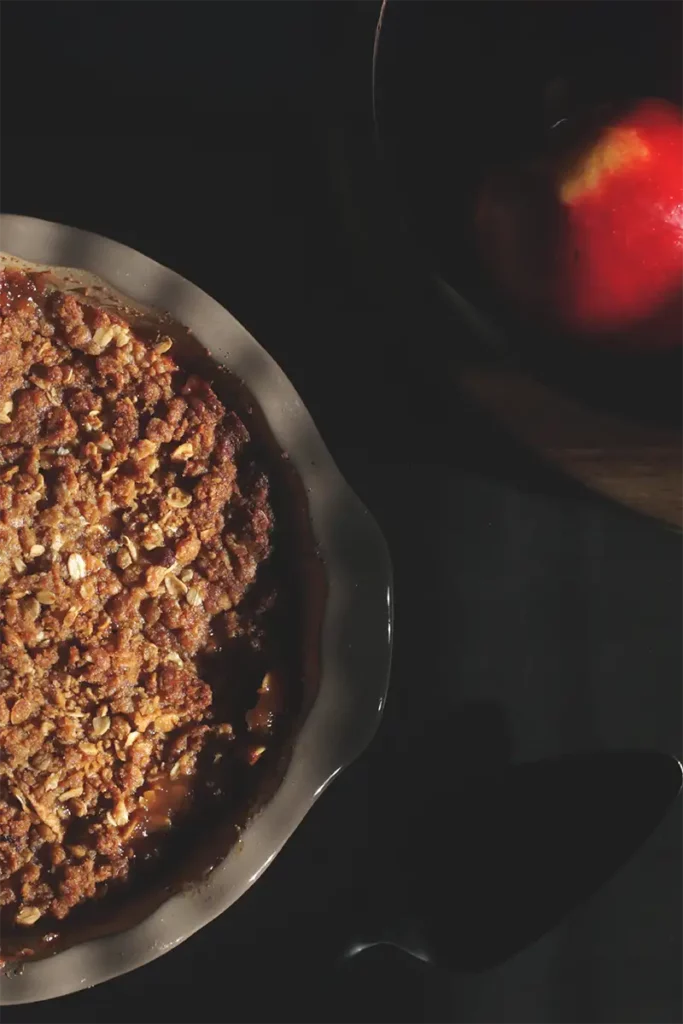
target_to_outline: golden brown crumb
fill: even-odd
[[[242,598],[270,550],[271,514],[265,477],[251,474],[249,484],[239,479],[238,456],[250,439],[238,416],[227,412],[205,380],[184,376],[173,358],[171,338],[145,342],[120,318],[89,306],[69,294],[41,292],[41,282],[19,272],[4,272],[0,280],[0,901],[13,924],[30,927],[47,915],[63,919],[76,904],[100,893],[111,880],[125,878],[135,851],[136,830],[150,829],[152,805],[158,822],[168,823],[173,808],[159,810],[169,779],[190,781],[209,734],[231,740],[232,726],[213,721],[213,691],[200,675],[198,656],[216,649],[221,628],[229,638]],[[252,748],[250,758],[260,758],[263,746]]]

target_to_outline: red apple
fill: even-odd
[[[662,100],[643,100],[624,115],[601,126],[586,144],[501,173],[484,186],[477,212],[477,230],[486,261],[506,294],[523,310],[574,336],[624,347],[659,351],[680,346],[683,341],[683,121],[680,109]]]

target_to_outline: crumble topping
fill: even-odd
[[[202,660],[256,627],[243,599],[270,553],[272,521],[267,478],[246,456],[251,438],[237,415],[225,408],[206,381],[184,373],[174,360],[172,339],[143,340],[122,318],[46,286],[44,275],[0,271],[0,902],[3,923],[28,927],[44,919],[63,919],[73,907],[127,876],[140,839],[167,825],[190,800],[197,761],[209,743],[234,746],[234,722],[218,720],[214,688],[202,676]],[[270,673],[261,683],[255,709],[244,708],[242,726],[256,734],[244,757],[253,764],[263,752],[279,709]]]

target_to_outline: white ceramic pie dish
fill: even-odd
[[[203,291],[170,270],[122,244],[73,228],[23,216],[1,215],[0,220],[0,266],[40,265],[68,286],[90,286],[99,297],[149,316],[151,311],[163,311],[182,330],[185,326],[217,362],[243,383],[259,409],[276,446],[286,454],[305,495],[306,516],[320,562],[326,592],[320,612],[319,667],[316,695],[295,737],[287,766],[274,792],[243,832],[241,840],[208,874],[175,892],[134,926],[75,944],[61,952],[8,968],[0,978],[0,1001],[7,1005],[57,997],[104,981],[147,963],[180,943],[231,905],[258,879],[332,778],[364,749],[377,729],[387,691],[391,655],[392,599],[391,567],[387,547],[376,523],[342,478],[296,391],[275,362],[234,317]]]

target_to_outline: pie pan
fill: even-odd
[[[0,265],[46,270],[60,287],[86,292],[92,301],[117,308],[133,322],[157,322],[179,343],[198,346],[215,370],[226,370],[288,470],[299,503],[302,535],[306,532],[311,573],[306,599],[310,606],[302,636],[311,684],[289,746],[236,843],[165,891],[155,903],[142,902],[126,923],[108,923],[58,952],[8,965],[0,980],[0,1001],[6,1005],[62,996],[133,970],[170,950],[229,907],[258,879],[333,777],[364,750],[379,724],[388,685],[392,636],[392,592],[391,565],[385,541],[375,521],[342,478],[295,389],[271,357],[235,319],[210,296],[174,272],[122,244],[77,229],[24,216],[0,216]]]

